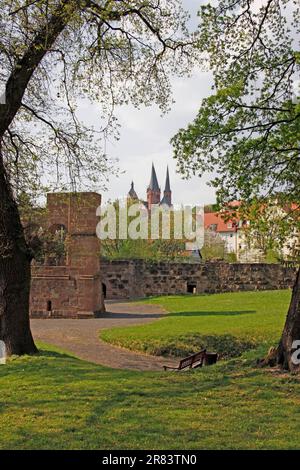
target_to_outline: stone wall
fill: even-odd
[[[94,193],[79,193],[75,194],[61,193],[53,193],[47,195],[47,216],[43,226],[46,231],[56,226],[64,226],[68,237],[66,246],[67,252],[63,266],[41,265],[33,265],[31,271],[32,277],[30,297],[30,317],[49,318],[77,318],[94,317],[97,313],[105,311],[100,276],[100,247],[99,240],[96,235],[96,228],[98,221],[96,210],[101,202],[101,195]]]
[[[102,298],[101,283],[99,275],[83,274],[80,270],[66,266],[32,266],[32,273],[30,313],[32,318],[81,318],[94,317],[96,313],[103,311],[102,302]]]
[[[156,295],[166,295],[192,293],[213,293],[258,290],[269,290],[289,288],[293,286],[296,272],[295,268],[287,268],[277,264],[249,264],[205,263],[194,264],[182,263],[149,263],[142,260],[127,260],[123,261],[102,261],[101,265],[102,277],[102,288],[107,299],[116,299],[141,298]]]

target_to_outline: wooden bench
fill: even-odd
[[[202,367],[206,354],[206,349],[204,349],[199,352],[185,358],[180,361],[178,367],[174,367],[164,366],[163,367],[166,372],[167,369],[176,370],[183,370],[189,368],[189,369],[193,368]]]

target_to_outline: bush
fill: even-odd
[[[227,253],[225,257],[225,260],[230,263],[236,263],[237,261],[237,257],[236,253],[230,252],[232,253]]]
[[[273,249],[268,249],[265,256],[265,262],[268,263],[272,264],[273,263],[278,263],[280,259],[280,257],[277,251]]]

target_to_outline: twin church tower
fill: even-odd
[[[147,201],[140,201],[146,206],[149,211],[152,206],[158,205],[172,207],[172,194],[170,186],[169,170],[167,166],[165,186],[163,197],[161,200],[161,190],[159,186],[154,165],[152,164],[151,176],[149,185],[147,189]],[[135,200],[139,200],[139,199],[134,188],[134,182],[131,183],[131,188],[128,194],[128,198]]]

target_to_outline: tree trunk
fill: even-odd
[[[293,352],[297,349],[299,345],[293,346],[294,341],[300,340],[300,268],[299,268],[294,286],[291,300],[285,324],[280,343],[277,352],[277,363],[285,369],[292,371],[300,370],[300,364],[297,364],[293,358]],[[298,359],[300,356],[298,354]]]
[[[61,0],[45,27],[37,34],[12,71],[6,85],[5,104],[0,104],[0,340],[5,342],[7,355],[18,354],[29,354],[37,351],[30,331],[29,312],[30,277],[30,264],[31,258],[30,251],[26,243],[18,211],[10,186],[5,169],[1,146],[2,139],[14,119],[22,104],[22,100],[28,84],[35,70],[40,64],[49,49],[55,42],[59,35],[63,30],[75,11],[79,8],[79,3],[74,0]]]
[[[10,189],[3,163],[2,157],[0,153],[0,340],[5,342],[7,355],[18,354],[16,355],[29,354],[37,352],[30,329],[29,314],[30,272],[30,262],[31,260],[30,251],[26,243],[17,207]]]

